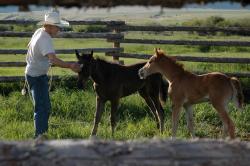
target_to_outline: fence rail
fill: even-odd
[[[225,57],[221,58],[217,57],[199,57],[183,55],[178,55],[176,56],[172,56],[177,60],[182,61],[199,62],[204,62],[221,63],[241,63],[243,64],[250,63],[250,58],[239,58]],[[115,53],[109,52],[105,54],[108,56],[114,56],[128,58],[144,59],[148,59],[153,55],[147,54],[142,54],[124,53]]]
[[[140,44],[162,44],[179,45],[191,45],[208,46],[245,46],[249,47],[250,46],[250,42],[248,41],[213,41],[195,40],[160,40],[142,39],[108,39],[109,42],[127,43]]]
[[[25,79],[25,77],[23,76],[1,76],[0,78],[0,82],[11,82],[24,81]],[[58,80],[63,76],[54,75],[53,76],[53,80]]]
[[[0,62],[0,67],[22,67],[26,66],[26,62]]]
[[[74,54],[75,52],[75,50],[77,50],[81,52],[89,52],[93,50],[95,52],[100,52],[98,53],[103,52],[105,53],[110,52],[119,52],[125,50],[122,48],[77,48],[73,49],[59,49],[55,50],[57,54]],[[0,49],[0,55],[3,54],[25,54],[27,53],[27,49]]]
[[[54,38],[96,38],[113,39],[119,39],[124,38],[124,36],[123,34],[105,33],[91,33],[73,32],[61,32]],[[0,32],[0,37],[31,37],[33,34],[33,32],[15,32],[7,31],[4,31]]]
[[[157,32],[166,31],[177,31],[194,32],[218,32],[233,33],[246,34],[250,34],[250,29],[246,27],[247,28],[232,27],[228,28],[212,27],[195,27],[177,26],[136,26],[128,25],[124,25],[122,26],[116,26],[115,28],[121,31],[153,31]]]
[[[26,66],[26,62],[0,62],[0,67],[22,67]],[[75,61],[66,61],[64,62],[72,63]],[[53,64],[52,66],[54,66]]]

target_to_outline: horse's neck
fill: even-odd
[[[169,62],[169,64],[162,66],[163,70],[162,68],[162,74],[164,74],[170,82],[172,82],[176,79],[178,79],[186,75],[186,73],[184,69],[179,65],[175,63],[171,62]]]
[[[104,61],[100,60],[96,59],[98,60],[94,60],[92,63],[91,70],[91,78],[92,78],[94,82],[99,83],[99,84],[103,82],[106,74],[105,63]]]

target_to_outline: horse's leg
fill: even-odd
[[[151,99],[153,100],[154,105],[156,109],[156,112],[158,116],[157,115],[160,125],[160,132],[163,133],[164,129],[164,111],[162,106],[159,100],[159,96],[156,94],[155,95],[151,95]]]
[[[212,103],[212,104],[218,113],[223,123],[224,132],[228,132],[229,135],[231,139],[235,138],[235,127],[233,122],[229,116],[227,110],[227,105],[222,102],[215,101],[211,101]]]
[[[173,110],[172,115],[172,138],[173,140],[176,136],[176,134],[178,126],[178,122],[180,113],[182,106],[181,104],[173,104],[172,107],[172,112]]]
[[[223,138],[226,138],[228,135],[228,125],[227,124],[223,122]],[[225,108],[226,112],[228,112],[228,108],[226,105]]]
[[[223,138],[226,138],[228,134],[228,126],[223,123]]]
[[[184,105],[185,110],[186,110],[185,114],[187,123],[187,126],[192,138],[196,137],[195,136],[194,128],[193,115],[193,110],[192,105]]]
[[[116,124],[116,114],[119,102],[119,100],[115,100],[111,101],[111,113],[110,117],[111,125],[112,137],[114,137],[114,132]]]
[[[157,127],[159,130],[160,128],[160,124],[159,119],[157,115],[155,106],[153,102],[150,98],[148,93],[144,91],[139,91],[139,93],[144,99],[146,103],[154,117],[156,121]]]
[[[92,131],[91,136],[95,136],[97,132],[99,121],[100,123],[101,116],[103,112],[105,103],[102,99],[99,98],[101,97],[96,96],[96,111],[95,115],[94,124]]]

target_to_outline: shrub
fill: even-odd
[[[205,19],[193,19],[189,21],[183,23],[182,25],[185,26],[190,26],[207,27],[235,27],[246,28],[250,27],[250,20],[249,18],[245,18],[234,20],[232,20],[226,19],[220,16],[212,16]],[[198,34],[203,35],[214,35],[218,34],[223,35],[221,34],[225,35],[225,33],[219,32],[208,32],[210,33],[201,32]],[[229,32],[231,33],[226,33],[226,35],[236,34],[243,35],[250,35],[249,33],[241,32]]]
[[[105,27],[107,26],[99,25],[76,25],[78,26],[74,26],[72,27],[73,31],[78,32],[108,32],[109,30],[109,29]]]

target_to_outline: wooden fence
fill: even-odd
[[[244,28],[234,27],[230,28],[208,27],[197,27],[163,26],[142,26],[120,25],[114,25],[115,29],[120,32],[123,31],[151,31],[156,32],[169,31],[197,32],[210,33],[221,32],[229,34],[250,35],[250,28]],[[116,39],[108,39],[109,42],[125,43],[136,44],[157,44],[180,45],[203,46],[233,46],[250,47],[250,41],[219,41],[197,40],[163,40],[141,39],[134,39],[118,38]],[[188,56],[175,56],[177,60],[183,61],[196,62],[202,62],[225,63],[237,63],[246,64],[250,62],[250,58],[242,58],[222,57],[224,58],[216,57],[206,57]],[[121,52],[115,53],[109,53],[109,52],[105,55],[116,57],[136,58],[143,59],[147,59],[152,55],[144,54],[134,54]],[[233,73],[224,73],[230,76],[243,77],[250,77],[250,73],[246,72],[242,73],[235,72]],[[202,74],[201,72],[197,72],[195,73]]]
[[[93,50],[95,52],[102,52],[109,56],[113,56],[113,60],[117,60],[121,57],[133,58],[146,59],[152,55],[140,54],[124,53],[124,49],[119,45],[122,43],[145,44],[168,44],[172,45],[213,46],[239,46],[250,47],[250,41],[224,41],[190,40],[163,40],[141,39],[126,39],[124,36],[123,31],[151,31],[155,32],[170,31],[200,32],[210,33],[219,32],[231,33],[250,34],[250,29],[246,28],[229,28],[195,27],[153,26],[136,26],[126,25],[124,21],[69,21],[71,25],[105,25],[109,31],[105,33],[93,33],[71,32],[62,32],[56,37],[61,38],[98,38],[105,39],[109,42],[113,43],[113,48],[91,48],[77,49],[81,52]],[[198,62],[228,63],[239,63],[244,64],[250,62],[250,58],[234,58],[228,57],[224,58],[206,57],[182,56],[176,56],[177,60],[183,61]],[[0,33],[0,37],[31,37],[33,32],[12,32],[2,31]],[[36,21],[4,20],[0,20],[0,24],[17,24],[22,25],[35,24],[38,22]],[[27,50],[25,49],[0,49],[0,54],[26,54]],[[0,62],[0,67],[19,67],[27,65],[25,62]],[[4,77],[0,77],[0,82],[10,82],[14,81],[23,80],[25,77],[20,77],[12,76],[10,77],[6,76]],[[55,53],[62,54],[69,54],[74,53],[74,49],[58,49]],[[245,72],[243,73],[225,73],[239,77],[250,77],[250,73]]]
[[[116,39],[124,38],[122,33],[116,33],[115,27],[118,26],[124,25],[126,23],[123,21],[69,21],[71,25],[103,25],[107,27],[111,32],[100,33],[96,33],[74,32],[62,32],[57,35],[57,38],[80,38],[84,39],[88,38],[105,39],[109,40]],[[123,52],[123,48],[117,47],[117,45],[115,41],[112,48],[83,48],[81,49],[77,48],[78,51],[83,52],[87,51],[88,52],[92,50],[95,52],[108,53],[114,53]],[[0,33],[0,37],[31,37],[33,33],[31,32],[19,32],[5,31],[1,31]],[[12,20],[0,20],[0,24],[5,24],[24,25],[35,24],[39,21],[34,21]],[[26,54],[28,50],[24,49],[0,49],[0,55],[3,54]],[[1,76],[0,78],[0,82],[10,82],[24,80],[24,76]],[[22,67],[26,65],[26,62],[0,62],[0,67]],[[71,49],[56,49],[56,53],[59,54],[74,54],[75,52],[73,48]],[[55,76],[56,79],[59,76]]]
[[[0,160],[1,166],[17,165],[46,166],[44,165],[55,166],[66,166],[70,165],[93,166],[177,166],[219,166],[223,165],[230,166],[249,166],[250,160],[250,143],[248,142],[205,139],[187,140],[161,140],[157,139],[138,141],[106,141],[97,139],[95,140],[55,140],[45,141],[41,140],[20,142],[6,142],[0,141]]]

